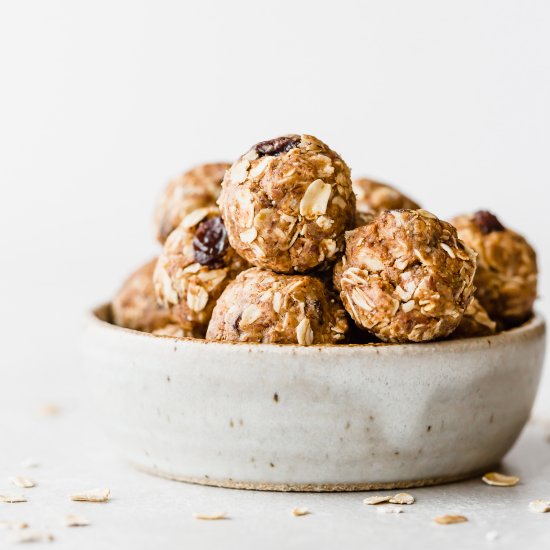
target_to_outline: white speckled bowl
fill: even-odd
[[[143,470],[178,480],[237,488],[276,490],[331,491],[420,486],[461,479],[477,474],[497,464],[515,442],[529,416],[542,367],[545,344],[545,322],[539,315],[519,328],[491,337],[408,345],[323,346],[310,347],[222,343],[154,336],[110,325],[108,305],[91,314],[87,328],[87,369],[105,424],[128,460]]]

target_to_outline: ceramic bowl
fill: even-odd
[[[100,307],[90,315],[87,325],[86,367],[105,425],[126,458],[142,470],[177,480],[225,487],[291,491],[339,491],[421,486],[462,479],[484,472],[500,461],[516,440],[529,417],[542,368],[545,344],[545,321],[538,315],[521,327],[494,336],[408,345],[294,346],[215,342],[155,336],[111,325],[109,306]]]

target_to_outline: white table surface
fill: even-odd
[[[153,477],[131,469],[117,455],[115,450],[96,425],[81,379],[76,345],[61,357],[56,351],[58,344],[35,335],[32,339],[21,334],[4,343],[4,348],[19,349],[19,354],[4,355],[2,369],[4,380],[0,387],[0,493],[25,493],[29,502],[17,504],[0,503],[0,520],[26,521],[31,529],[52,534],[56,538],[48,547],[86,550],[101,548],[126,549],[239,548],[279,549],[284,548],[446,548],[550,548],[550,514],[535,514],[528,509],[529,501],[539,498],[550,499],[550,459],[549,426],[540,421],[531,422],[503,464],[505,471],[521,476],[521,483],[512,489],[486,486],[479,479],[437,487],[409,490],[418,501],[400,514],[379,514],[376,507],[361,504],[367,493],[333,494],[287,494],[241,491],[188,485]],[[70,502],[68,494],[94,487],[109,487],[113,498],[106,504]],[[445,526],[434,524],[434,517],[446,513],[467,515],[469,523]],[[63,517],[71,512],[84,516],[92,523],[89,527],[69,528],[62,525]],[[15,475],[29,476],[39,483],[34,489],[20,489],[10,484],[8,478]],[[231,519],[220,521],[199,521],[193,518],[193,513],[210,513],[224,511]],[[303,517],[292,517],[291,509],[297,506],[308,507],[312,513]],[[57,414],[44,416],[42,408],[52,403],[60,408]],[[25,469],[22,463],[31,457],[40,466]],[[14,533],[1,530],[0,546]],[[495,541],[487,540],[487,533],[495,531],[498,535]]]

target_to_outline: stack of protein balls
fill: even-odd
[[[289,135],[258,143],[231,165],[222,163],[199,166],[168,183],[156,211],[157,238],[164,247],[160,256],[133,273],[115,298],[112,307],[115,324],[164,336],[205,338],[210,340],[308,345],[377,342],[421,342],[449,337],[485,336],[520,324],[530,318],[537,290],[536,253],[524,238],[506,227],[491,213],[483,211],[456,217],[448,224],[390,186],[365,179],[351,180],[350,170],[341,157],[317,138],[307,135]]]

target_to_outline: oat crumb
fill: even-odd
[[[534,512],[539,513],[546,513],[550,512],[550,501],[547,501],[542,499],[538,499],[529,503],[529,509]]]
[[[222,520],[229,519],[229,517],[226,512],[219,512],[217,513],[207,514],[201,513],[197,513],[193,514],[193,517],[198,520]]]
[[[23,495],[9,494],[0,494],[0,502],[9,503],[14,503],[27,502],[27,498]]]
[[[414,503],[415,502],[415,498],[411,495],[407,493],[399,493],[389,499],[389,502],[395,504],[399,504],[410,505]]]
[[[32,479],[21,476],[12,476],[14,477],[10,477],[10,481],[15,485],[18,487],[23,488],[32,488],[36,486],[36,482]]]
[[[385,506],[381,506],[377,507],[377,513],[382,514],[399,514],[403,513],[404,510],[400,507],[396,506],[386,505]]]
[[[485,483],[492,486],[507,487],[511,487],[516,485],[520,480],[520,478],[516,476],[510,476],[496,472],[491,472],[484,475],[482,479]]]
[[[389,495],[385,496],[379,495],[376,495],[365,498],[362,502],[366,505],[376,505],[378,504],[390,502],[391,496]]]

